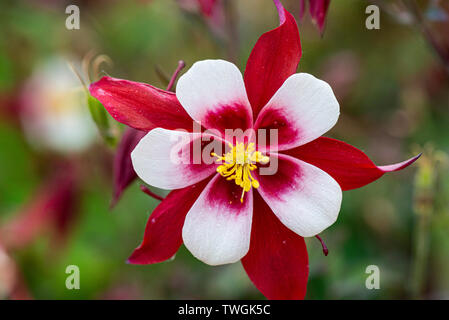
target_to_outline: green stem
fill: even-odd
[[[239,45],[239,40],[237,27],[238,25],[238,16],[235,1],[231,0],[225,0],[224,3],[224,11],[226,28],[227,38],[227,51],[228,59],[234,63],[238,63]]]
[[[425,288],[425,277],[427,273],[428,265],[429,241],[429,230],[430,214],[426,213],[427,214],[418,214],[417,216],[415,236],[414,243],[414,255],[412,268],[411,291],[411,297],[414,299],[423,299],[423,292]]]
[[[414,187],[415,187],[414,203],[415,221],[413,249],[413,255],[411,272],[410,293],[412,299],[422,299],[426,288],[426,278],[429,273],[427,272],[428,268],[429,250],[430,243],[429,239],[431,222],[432,216],[435,210],[435,198],[437,174],[438,167],[432,151],[429,150],[429,154],[425,155],[418,164],[419,167],[415,179]]]

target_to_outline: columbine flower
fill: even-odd
[[[261,36],[250,55],[243,78],[236,65],[220,60],[208,60],[195,63],[179,80],[175,94],[145,84],[105,77],[90,86],[90,91],[105,107],[115,119],[137,129],[149,132],[138,144],[132,154],[133,165],[138,175],[146,182],[159,188],[174,189],[153,212],[147,224],[142,244],[135,250],[129,259],[129,263],[146,264],[157,263],[173,257],[183,242],[195,257],[211,265],[217,265],[241,261],[249,277],[260,291],[269,299],[297,299],[305,296],[308,273],[308,255],[303,237],[315,236],[336,221],[340,207],[342,191],[360,187],[377,179],[387,172],[399,170],[414,162],[417,157],[398,164],[378,167],[361,151],[343,142],[321,136],[335,124],[339,115],[339,105],[329,85],[308,74],[295,74],[301,55],[299,34],[294,18],[276,0],[281,26]],[[218,161],[198,164],[185,161],[173,161],[173,155],[185,155],[199,141],[203,151],[208,150],[204,139],[228,146],[224,152],[209,152]],[[265,146],[253,139],[226,141],[225,129],[277,129],[278,139]],[[214,129],[216,134],[180,131],[174,129],[192,130],[192,121],[200,122],[204,129]],[[261,175],[262,170],[274,162],[279,165],[274,175]]]

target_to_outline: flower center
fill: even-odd
[[[217,158],[216,163],[223,163],[217,167],[217,172],[219,173],[228,180],[234,180],[236,184],[242,188],[241,202],[243,203],[243,199],[245,192],[248,192],[253,186],[256,190],[259,186],[259,182],[251,175],[251,171],[253,171],[257,168],[256,163],[267,164],[269,161],[269,157],[265,156],[259,151],[255,151],[255,146],[253,142],[246,145],[243,143],[238,143],[234,146],[229,143],[231,150],[223,156],[220,156],[215,153],[211,153],[211,155]]]

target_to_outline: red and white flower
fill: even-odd
[[[90,93],[98,99],[115,119],[136,129],[150,132],[137,144],[132,154],[134,169],[141,179],[156,187],[173,190],[154,211],[147,224],[143,241],[130,257],[129,262],[135,264],[148,264],[161,262],[173,257],[182,243],[199,259],[210,265],[219,265],[241,261],[251,280],[266,297],[272,299],[299,299],[305,296],[308,273],[308,255],[303,237],[315,236],[335,222],[340,208],[342,191],[360,187],[377,179],[387,172],[400,170],[414,162],[416,157],[398,164],[378,167],[361,151],[343,142],[321,136],[334,126],[339,116],[339,105],[329,85],[311,75],[296,72],[301,55],[300,39],[295,19],[277,2],[281,26],[262,35],[250,55],[243,78],[237,66],[222,60],[208,60],[197,62],[179,79],[176,94],[159,89],[146,84],[105,77],[90,86]],[[174,162],[172,156],[188,150],[200,140],[202,149],[207,150],[205,139],[229,146],[226,152],[212,154],[219,162],[195,164],[190,161]],[[252,129],[277,129],[279,139],[265,146],[252,139],[246,140],[226,141],[225,129]],[[271,175],[261,175],[262,169],[274,161],[278,163],[277,173]],[[214,129],[216,134],[192,132],[192,122],[201,123],[204,129]],[[185,143],[179,146],[179,138]]]

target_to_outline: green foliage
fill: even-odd
[[[87,96],[88,107],[92,118],[96,125],[100,133],[104,140],[109,146],[114,147],[117,142],[116,136],[112,133],[112,129],[111,129],[109,116],[104,107],[98,100],[86,92]]]

